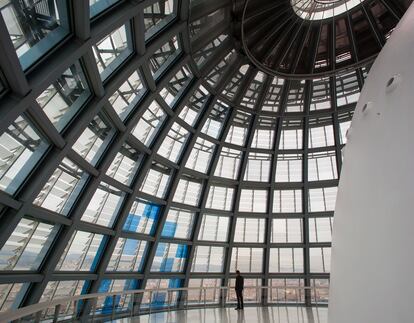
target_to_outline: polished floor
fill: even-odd
[[[112,322],[121,323],[189,323],[195,322],[206,323],[295,323],[327,323],[327,308],[284,307],[248,307],[241,311],[237,311],[232,308],[216,308],[198,309],[157,313],[142,316],[129,319],[121,319]]]

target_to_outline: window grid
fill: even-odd
[[[82,60],[58,64],[61,77],[44,83],[50,85],[36,91],[32,104],[40,108],[59,133],[52,132],[37,119],[32,121],[33,111],[24,112],[13,124],[13,130],[1,131],[1,136],[10,135],[28,152],[13,148],[13,158],[5,158],[2,150],[1,160],[12,160],[29,152],[37,157],[29,160],[27,176],[11,189],[5,184],[1,189],[19,202],[19,189],[29,190],[28,179],[40,181],[40,173],[49,179],[31,203],[41,208],[23,219],[37,219],[36,212],[52,219],[63,215],[76,220],[80,219],[78,207],[87,207],[103,184],[92,195],[86,192],[102,176],[111,183],[110,190],[120,194],[119,201],[133,194],[135,199],[121,228],[131,234],[153,236],[159,224],[158,219],[181,204],[186,204],[189,210],[184,209],[183,233],[172,236],[164,235],[163,239],[193,239],[197,248],[223,248],[226,254],[230,229],[238,231],[238,221],[245,221],[243,238],[236,243],[263,242],[261,228],[268,225],[263,218],[254,219],[260,229],[251,230],[257,239],[247,239],[247,230],[256,226],[247,224],[252,219],[237,215],[232,229],[232,216],[239,211],[245,196],[239,183],[246,181],[263,181],[259,189],[242,189],[260,192],[243,212],[273,213],[271,243],[303,243],[303,219],[280,218],[285,213],[295,213],[294,217],[303,216],[303,203],[309,204],[310,220],[309,239],[312,244],[330,244],[336,191],[336,187],[310,188],[307,201],[302,195],[302,181],[319,181],[338,178],[336,157],[333,153],[333,146],[346,143],[345,134],[353,114],[346,105],[356,102],[359,92],[358,74],[352,72],[313,84],[311,90],[319,96],[311,99],[311,105],[328,98],[327,90],[333,88],[337,93],[338,118],[324,110],[317,113],[323,117],[307,119],[302,112],[314,108],[304,105],[303,99],[306,89],[301,82],[284,90],[284,79],[273,78],[263,106],[257,111],[250,110],[258,100],[264,82],[259,72],[246,87],[246,91],[237,96],[240,74],[230,83],[223,84],[227,95],[236,101],[240,100],[241,109],[225,100],[221,101],[212,89],[221,81],[227,67],[237,58],[233,50],[220,52],[220,57],[226,57],[216,66],[209,66],[209,62],[227,38],[219,35],[214,42],[213,55],[206,55],[200,67],[206,68],[207,76],[193,89],[199,74],[187,60],[169,83],[162,80],[180,56],[183,33],[179,31],[165,46],[150,53],[147,61],[115,87],[111,82],[125,70],[132,71],[128,58],[136,47],[129,21],[119,27],[99,41],[92,34],[93,52],[105,91],[105,107],[101,109],[96,106],[99,95],[89,82],[92,75],[90,62]],[[179,153],[168,155],[162,153],[167,132],[161,131],[166,119],[180,117],[188,126],[179,128],[185,133],[173,138],[191,137],[190,127],[210,137],[213,152],[199,175],[187,170],[192,176],[182,176],[186,161],[180,162],[182,147],[170,149]],[[73,276],[78,271],[94,271],[99,264],[100,254],[105,248],[108,237],[97,232],[105,232],[103,227],[93,226],[96,232],[88,232],[77,229],[71,238],[55,271],[69,271]],[[147,48],[161,36],[176,16],[180,0],[155,1],[151,6],[144,7],[145,37]],[[274,180],[267,171],[256,177],[250,177],[251,171],[256,168],[247,164],[244,178],[239,178],[240,166],[253,155],[270,159],[263,168],[276,167],[276,183],[291,182],[294,189],[268,190]],[[83,289],[88,290],[89,282],[82,280],[67,281],[50,281],[45,291],[52,294],[61,289],[79,294]],[[32,291],[28,284],[12,283],[0,285],[8,296],[1,308],[18,305],[19,294]],[[40,171],[49,166],[48,157],[55,153],[55,145],[63,147],[65,142],[79,154],[76,159],[72,153],[65,155],[55,171]],[[329,268],[325,264],[329,252],[327,247],[314,247],[316,269],[310,272],[329,274]],[[286,152],[282,150],[302,150],[304,124],[309,122],[309,152]],[[247,272],[253,269],[241,262],[253,249],[237,247],[235,258]],[[288,112],[297,112],[293,117],[270,113],[283,111],[280,100],[285,90],[288,96]],[[115,290],[130,285],[125,279],[112,279],[102,285]],[[174,199],[181,186],[178,182],[186,177],[197,184],[186,189],[181,198]],[[322,175],[319,161],[313,167],[311,159],[322,159],[329,155],[329,175]],[[100,163],[113,152],[111,143],[114,138],[122,141],[122,147],[106,165]],[[158,281],[154,286],[177,287],[184,281],[172,278]],[[313,169],[317,169],[317,176],[302,179],[303,158],[307,158],[311,175]],[[118,218],[119,205],[115,202],[115,210],[112,216],[100,224],[111,226]],[[341,143],[334,143],[334,118],[339,120]],[[205,110],[213,101],[215,105],[203,124],[198,124]],[[202,217],[199,235],[193,235],[194,227],[194,217]],[[104,127],[79,126],[88,117],[92,124],[105,123]],[[197,36],[204,26],[194,22],[193,34]],[[69,253],[81,258],[77,266],[67,257]],[[101,2],[116,9],[116,1],[97,1],[93,4]],[[148,161],[156,152],[169,160],[157,159]],[[173,200],[173,207],[166,211],[164,205],[168,199]],[[107,7],[99,11],[99,18],[105,20]],[[72,139],[75,128],[81,139],[78,143]],[[186,257],[181,257],[177,266],[180,273]],[[7,214],[13,209],[0,204],[1,211]],[[278,168],[285,159],[289,161],[279,174]],[[269,205],[268,194],[275,194],[273,205]],[[330,147],[326,152],[316,152],[311,149]],[[52,110],[52,102],[58,102],[59,112]],[[205,209],[216,210],[217,214],[205,214]],[[152,259],[143,259],[141,265],[145,267]],[[259,123],[252,129],[252,120],[257,117]],[[52,221],[46,225],[54,228],[60,226]],[[221,246],[205,246],[210,240]],[[175,110],[163,111],[165,103]],[[234,118],[230,121],[227,116],[235,109]],[[111,115],[115,111],[124,125]],[[83,240],[75,236],[81,232],[86,235]],[[132,133],[130,137],[124,136],[125,128]],[[86,203],[81,201],[85,194],[90,197]],[[156,103],[152,90],[163,105]],[[278,130],[280,117],[284,128]],[[362,72],[365,78],[368,69],[363,68]],[[50,255],[45,255],[45,261],[50,262]],[[220,277],[229,274],[220,270]],[[209,169],[211,164],[218,164],[214,169]],[[262,273],[265,268],[261,269],[252,273]],[[97,11],[91,10],[91,15],[96,16]],[[326,284],[312,280],[312,284]],[[106,213],[111,208],[101,207]],[[249,65],[246,77],[253,67]],[[24,162],[15,161],[15,167]],[[197,245],[197,240],[203,241],[203,245]],[[256,198],[265,202],[254,203]],[[76,249],[85,245],[87,250]],[[199,259],[202,264],[205,260],[204,256]],[[283,151],[270,152],[275,148]],[[279,147],[273,147],[280,140]],[[244,146],[251,141],[251,147]],[[176,179],[176,172],[182,178]],[[165,269],[169,266],[160,263]]]

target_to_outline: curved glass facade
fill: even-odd
[[[16,2],[5,1],[0,22],[0,40],[6,54],[0,57],[1,78],[0,166],[0,311],[71,295],[132,289],[166,287],[233,286],[236,268],[244,274],[247,286],[329,286],[331,236],[336,195],[347,132],[359,94],[369,70],[369,65],[332,76],[310,80],[293,80],[267,75],[260,71],[239,51],[231,29],[232,1],[175,0],[115,1],[39,1],[31,4],[29,17],[18,16],[24,25],[11,18],[21,9]],[[263,295],[263,303],[291,302],[290,294]],[[160,293],[142,299],[142,303],[163,305],[167,295]],[[305,304],[327,302],[328,296],[321,291],[316,301],[311,294],[303,294]],[[221,294],[208,293],[208,303],[219,303]],[[195,292],[189,296],[189,302],[197,304],[202,297]],[[60,311],[72,313],[80,308],[68,306]],[[174,292],[170,301],[178,302],[181,294]],[[111,305],[112,300],[103,299],[102,308]],[[225,296],[235,300],[235,294]],[[42,51],[35,50],[43,43]]]

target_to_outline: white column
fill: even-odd
[[[397,27],[373,66],[361,95],[348,135],[348,142],[345,150],[343,167],[336,206],[332,253],[331,288],[330,292],[329,323],[414,323],[414,6],[413,4]]]

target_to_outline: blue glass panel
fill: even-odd
[[[112,6],[118,2],[120,1],[118,0],[89,0],[90,6],[90,18],[94,17],[101,13]]]
[[[94,271],[105,249],[106,244],[108,237],[106,236],[104,236],[96,253],[95,257],[91,266],[90,271]]]
[[[111,284],[111,280],[109,279],[103,279],[98,289],[98,293],[105,293],[109,291],[109,288]]]
[[[156,255],[154,256],[158,257],[162,257],[164,254],[165,250],[167,246],[167,244],[165,243],[159,243],[158,247],[157,245]]]
[[[175,234],[177,227],[177,223],[173,222],[166,221],[163,228],[161,236],[166,237],[173,238]]]
[[[166,258],[163,262],[161,266],[160,272],[171,272],[173,267],[174,262],[174,258]]]
[[[146,234],[153,235],[155,234],[156,226],[159,216],[161,206],[142,200],[138,200],[134,202],[123,228],[123,230],[128,231]]]
[[[135,251],[139,242],[140,242],[139,240],[129,239],[127,239],[124,247],[123,254],[126,255],[135,255]]]
[[[176,253],[176,258],[187,258],[187,256],[188,246],[186,245],[178,245]]]
[[[159,306],[163,306],[165,305],[166,293],[156,293],[153,298],[152,305]]]
[[[169,282],[168,288],[178,288],[182,287],[182,280],[177,278],[173,279],[170,279]]]

